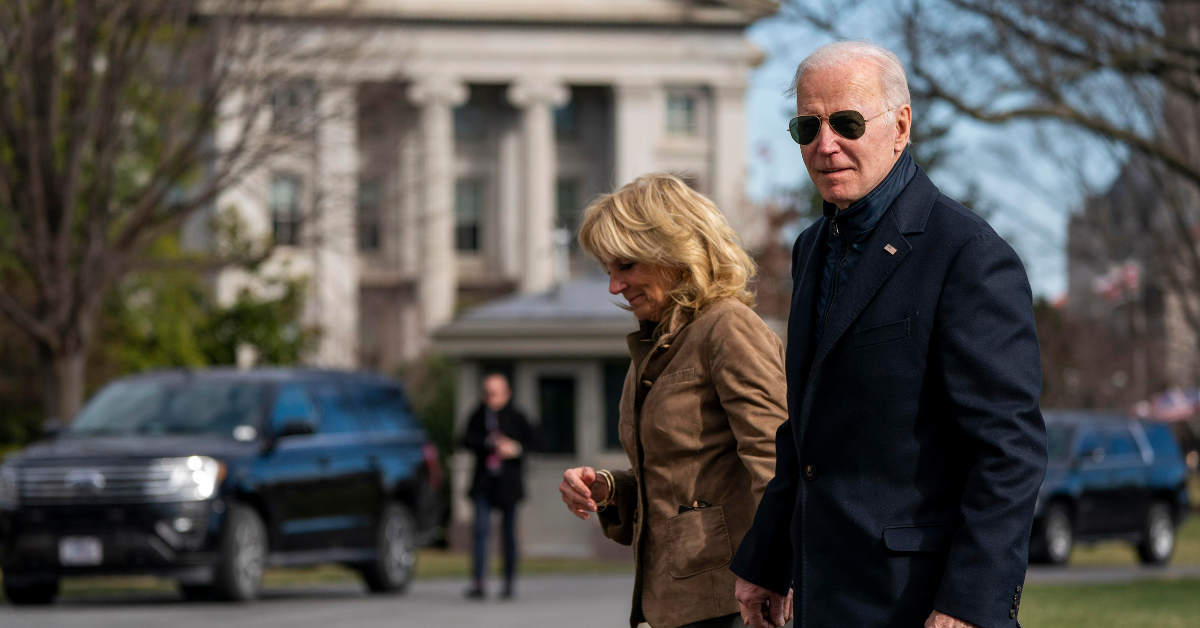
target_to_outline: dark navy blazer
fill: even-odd
[[[786,358],[789,418],[777,432],[777,469],[731,567],[738,576],[782,594],[794,587],[796,627],[919,628],[933,609],[987,628],[1014,625],[1027,564],[1027,548],[1036,496],[1046,468],[1045,428],[1038,404],[1041,390],[1040,360],[1028,277],[1016,253],[982,218],[939,192],[923,171],[918,171],[877,225],[848,284],[830,306],[828,326],[817,345],[812,328],[829,221],[823,217],[801,234],[793,250],[793,293]]]

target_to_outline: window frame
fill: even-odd
[[[282,171],[272,173],[269,183],[267,203],[268,212],[270,216],[273,243],[278,246],[298,246],[302,244],[303,230],[303,205],[304,183],[303,177],[290,172]],[[277,199],[276,192],[277,188],[276,183],[286,181],[294,183],[294,190],[289,207],[283,208]],[[282,239],[280,235],[284,226],[288,237]]]

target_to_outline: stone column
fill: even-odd
[[[359,262],[356,245],[356,202],[359,161],[357,139],[358,105],[356,84],[330,83],[321,86],[317,107],[316,152],[316,172],[312,215],[304,226],[305,238],[313,247],[314,312],[322,333],[314,360],[320,367],[353,368],[358,363],[359,325]]]
[[[655,152],[662,129],[662,87],[656,83],[648,81],[630,81],[614,85],[615,109],[615,135],[616,145],[615,166],[616,186],[620,187],[638,176],[655,170]]]
[[[439,76],[418,79],[408,89],[409,100],[421,109],[422,166],[421,175],[424,191],[418,225],[421,235],[422,251],[418,274],[418,294],[422,315],[422,327],[427,335],[453,318],[457,293],[454,200],[455,188],[453,108],[466,102],[468,95],[467,87],[457,80]]]
[[[557,161],[553,109],[566,103],[570,95],[569,90],[559,83],[542,79],[523,79],[509,86],[508,98],[515,107],[522,109],[522,132],[524,143],[525,216],[524,227],[525,239],[523,249],[524,265],[519,288],[524,292],[539,292],[550,288],[556,281],[553,238],[557,173]]]
[[[505,279],[514,280],[520,278],[523,261],[521,250],[521,192],[522,188],[521,175],[521,136],[520,131],[515,125],[511,128],[505,128],[499,140],[497,169],[498,201],[498,211],[496,249],[500,272]]]
[[[710,139],[711,161],[711,188],[713,200],[724,213],[731,224],[746,240],[747,245],[751,245],[751,239],[757,236],[756,227],[743,215],[744,205],[745,138],[744,133],[745,118],[744,113],[745,85],[736,83],[711,86],[712,121]]]

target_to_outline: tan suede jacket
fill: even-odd
[[[734,595],[735,575],[726,568],[753,520],[756,508],[775,469],[775,433],[787,417],[783,349],[780,339],[750,308],[731,298],[713,304],[673,335],[655,339],[649,326],[627,336],[632,358],[620,405],[620,439],[633,467],[627,471],[614,471],[617,487],[615,502],[599,515],[605,536],[623,544],[634,546],[637,565],[630,626],[646,621],[655,628],[669,628],[739,612]]]

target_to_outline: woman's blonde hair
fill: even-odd
[[[591,203],[584,212],[578,236],[579,243],[584,250],[603,264],[618,260],[684,270],[683,276],[668,293],[669,301],[663,314],[661,332],[670,333],[720,299],[734,298],[749,306],[754,306],[754,296],[747,288],[747,283],[756,273],[756,265],[742,247],[740,238],[714,203],[674,175],[657,173],[642,176],[618,190],[600,197]]]

